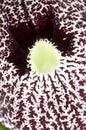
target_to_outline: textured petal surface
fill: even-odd
[[[0,64],[0,122],[7,126],[11,130],[72,130],[86,130],[86,21],[85,17],[86,9],[86,4],[84,0],[35,0],[37,1],[31,0],[14,0],[16,1],[10,0],[11,1],[5,0],[0,3]],[[53,40],[57,46],[57,47],[62,53],[61,61],[60,66],[52,75],[41,76],[35,73],[27,67],[26,59],[28,51],[28,47],[31,48],[34,44],[35,40],[41,38],[47,38],[52,41]],[[53,18],[55,20],[49,20]],[[73,51],[71,51],[73,45]],[[52,12],[52,17],[50,16]]]

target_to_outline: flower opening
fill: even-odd
[[[30,53],[29,57],[30,61],[27,62],[30,62],[31,66],[31,69],[36,72],[38,73],[47,74],[53,71],[58,67],[60,62],[61,54],[56,48],[49,40],[45,39],[41,39],[38,41],[36,41],[35,45],[33,47],[30,51]]]

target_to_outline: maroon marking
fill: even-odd
[[[40,130],[49,130],[49,128],[46,128],[46,124],[50,123],[47,121],[46,120],[44,116],[40,117],[40,122],[43,127],[44,128]]]
[[[43,96],[41,96],[40,99],[40,104],[39,109],[41,109],[41,113],[45,113],[46,111],[44,108],[44,103],[45,105]]]
[[[54,130],[57,130],[57,124],[53,123],[51,125],[53,126]]]
[[[86,92],[84,92],[84,89],[80,89],[79,92],[80,95],[83,101],[84,100],[86,103]]]
[[[23,130],[30,130],[30,129],[26,124],[23,128]]]
[[[24,87],[20,88],[20,91],[16,93],[18,93],[17,99],[21,99],[23,94],[23,88]]]
[[[34,113],[36,112],[32,109],[35,109],[31,106],[30,108],[29,106],[29,111],[31,112],[28,113],[29,117],[33,118],[36,117],[37,117],[37,113]]]
[[[30,119],[30,123],[32,130],[37,130],[36,126],[36,122],[33,118],[31,121]]]

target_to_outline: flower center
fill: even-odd
[[[32,49],[30,49],[30,53],[28,57],[30,60],[26,62],[30,63],[31,67],[32,70],[38,73],[43,74],[47,74],[53,71],[58,67],[60,60],[61,54],[49,40],[45,39],[39,39],[41,40],[37,41],[36,42]]]

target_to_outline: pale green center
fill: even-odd
[[[61,53],[53,46],[51,42],[50,42],[46,39],[42,40],[44,39],[40,39],[39,41],[36,41],[35,45],[33,47],[30,51],[30,61],[29,61],[31,65],[31,69],[36,72],[39,73],[43,74],[47,74],[53,71],[58,67],[61,55]]]

